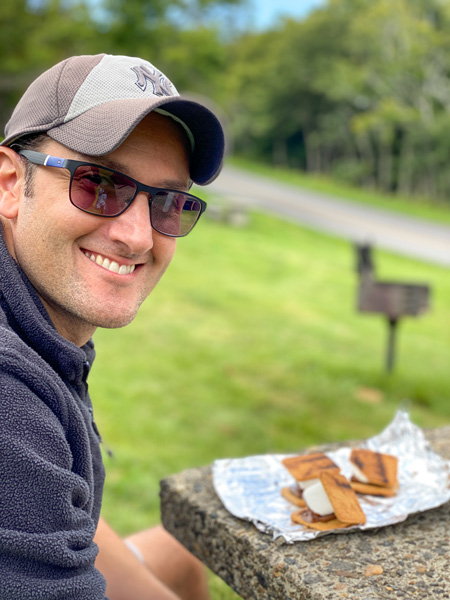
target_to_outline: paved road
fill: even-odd
[[[231,202],[257,208],[303,224],[309,227],[347,239],[352,242],[369,242],[376,248],[382,248],[401,254],[444,266],[450,267],[450,226],[438,224],[391,213],[335,198],[311,191],[301,190],[293,186],[274,182],[268,179],[226,165],[220,176],[208,187],[208,191],[221,196]]]

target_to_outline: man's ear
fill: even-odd
[[[17,217],[20,203],[23,193],[23,187],[25,179],[25,166],[19,155],[8,147],[0,146],[0,215],[8,219],[13,219]]]

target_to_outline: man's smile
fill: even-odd
[[[114,261],[102,256],[102,255],[93,253],[86,250],[82,250],[87,257],[98,265],[110,271],[120,275],[127,275],[132,273],[135,269],[136,265],[134,264],[129,265],[125,264],[119,264],[118,262]]]

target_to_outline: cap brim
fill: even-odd
[[[74,151],[93,156],[99,156],[110,153],[122,143],[145,116],[157,108],[162,108],[186,125],[192,134],[194,141],[191,163],[191,180],[198,185],[206,185],[215,179],[220,172],[223,160],[225,145],[224,133],[220,121],[209,109],[195,101],[178,96],[176,97],[165,97],[156,100],[140,99],[117,100],[92,108],[68,122],[46,131],[50,137]]]

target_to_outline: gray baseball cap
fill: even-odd
[[[214,180],[221,170],[225,145],[224,133],[220,122],[210,109],[197,101],[181,96],[167,77],[148,61],[134,57],[100,54],[91,56],[75,56],[62,61],[39,76],[28,88],[17,105],[5,129],[5,138],[0,144],[11,146],[16,139],[27,134],[44,132],[56,141],[77,152],[91,156],[99,156],[110,153],[121,144],[143,118],[153,110],[173,118],[184,128],[192,146],[191,165],[191,180],[200,185],[205,185]]]

